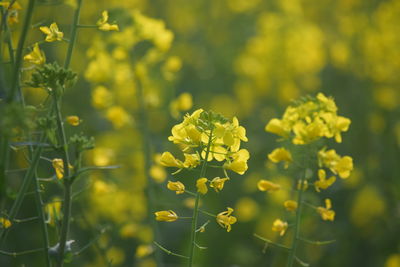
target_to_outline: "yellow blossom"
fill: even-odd
[[[234,210],[228,206],[227,211],[224,211],[218,214],[216,218],[218,224],[222,227],[227,229],[227,233],[231,231],[231,225],[235,223],[236,223],[237,220],[236,217],[232,216],[231,215]]]
[[[119,31],[119,28],[117,24],[112,24],[108,23],[108,17],[109,19],[108,12],[109,11],[104,11],[103,10],[101,19],[98,20],[97,25],[100,30],[105,31]]]
[[[136,250],[135,255],[136,258],[143,258],[153,253],[154,249],[153,246],[149,245],[147,245],[141,244],[143,245],[139,245]]]
[[[11,25],[15,24],[19,22],[18,15],[18,10],[21,10],[22,8],[20,4],[16,1],[10,6],[10,1],[3,1],[5,2],[0,2],[0,6],[2,6],[6,9],[8,10],[8,14],[7,19],[9,25]]]
[[[208,179],[206,178],[199,178],[196,182],[197,191],[204,195],[205,194],[209,191],[208,190],[206,183],[208,182]]]
[[[56,198],[55,197],[52,201],[46,204],[45,209],[47,216],[47,223],[52,226],[55,226],[57,221],[59,221],[61,218],[61,203],[60,199]]]
[[[62,40],[64,35],[63,32],[60,31],[56,23],[53,23],[49,26],[51,27],[43,26],[39,28],[46,36],[45,41],[48,42],[60,41]]]
[[[274,118],[272,119],[271,119],[265,127],[265,131],[273,133],[283,137],[287,137],[289,133],[289,131],[291,130],[284,126],[282,120],[281,120]]]
[[[106,87],[102,86],[98,86],[94,88],[92,92],[92,105],[96,108],[106,108],[112,105],[113,100],[113,96],[112,94]]]
[[[56,158],[52,160],[52,164],[54,169],[55,169],[57,178],[60,179],[62,179],[64,176],[64,163],[62,159]],[[69,167],[71,169],[73,168],[70,164]]]
[[[40,48],[38,43],[35,43],[32,51],[24,56],[24,60],[31,63],[38,65],[44,64],[46,62],[46,58],[44,53]]]
[[[149,170],[149,174],[156,182],[160,183],[164,182],[167,177],[167,174],[165,168],[161,166],[157,165],[152,165]]]
[[[279,184],[276,184],[270,181],[261,179],[257,184],[257,186],[260,191],[264,191],[271,192],[277,191],[281,188]]]
[[[168,181],[167,188],[172,191],[175,191],[177,195],[178,194],[183,194],[185,191],[185,187],[183,183],[179,182],[180,181],[174,182]]]
[[[178,215],[173,211],[171,210],[167,210],[169,211],[158,211],[154,213],[156,217],[156,220],[159,221],[172,222],[177,220],[178,219]]]
[[[348,156],[344,156],[338,161],[334,168],[334,170],[341,178],[345,178],[344,179],[349,177],[351,172],[353,169],[353,160],[352,158]]]
[[[247,162],[250,156],[249,152],[245,149],[242,149],[232,155],[233,161],[229,162],[227,162],[224,164],[224,168],[231,170],[241,175],[242,175],[247,171],[248,167]]]
[[[212,179],[210,183],[210,187],[214,188],[215,191],[218,192],[222,190],[224,186],[225,181],[229,180],[229,178],[224,178],[216,177]]]
[[[298,206],[298,203],[296,201],[292,200],[286,200],[284,203],[284,208],[285,206],[286,210],[290,211],[294,211],[297,210]]]
[[[189,93],[182,93],[174,100],[170,103],[170,111],[173,117],[177,118],[179,115],[181,110],[182,111],[186,111],[192,108],[193,102],[192,95]]]
[[[279,232],[280,236],[283,236],[285,233],[288,227],[288,223],[279,219],[276,219],[273,223],[272,227],[272,231],[277,232]]]
[[[2,217],[0,217],[0,226],[3,228],[7,228],[11,227],[12,224],[11,221],[6,218]]]
[[[67,116],[66,120],[69,124],[73,126],[77,126],[79,125],[81,121],[79,117],[77,116]]]
[[[112,123],[115,128],[121,128],[124,126],[129,124],[131,120],[130,115],[126,112],[124,108],[120,106],[114,106],[112,107],[111,107],[107,110],[106,115],[107,119]]]
[[[190,154],[184,153],[185,161],[183,162],[183,166],[186,168],[194,168],[200,164],[200,158],[198,154]]]
[[[319,180],[313,183],[317,192],[320,192],[320,189],[324,189],[324,190],[331,186],[336,180],[336,177],[334,176],[329,177],[331,178],[326,179],[326,174],[325,170],[321,169],[319,169],[318,172],[318,176]]]
[[[274,150],[268,155],[268,157],[272,162],[277,163],[283,161],[285,162],[285,168],[287,168],[290,161],[291,163],[292,161],[292,156],[290,152],[284,148],[278,148]]]
[[[181,168],[183,167],[183,163],[179,160],[174,157],[170,152],[164,152],[161,156],[160,160],[160,164],[167,167],[174,167]]]
[[[335,216],[335,212],[332,210],[331,209],[332,205],[331,204],[331,200],[329,199],[325,199],[325,203],[326,207],[317,207],[317,211],[321,216],[323,220],[328,220],[333,221]]]

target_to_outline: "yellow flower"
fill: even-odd
[[[284,203],[284,208],[285,206],[286,210],[290,211],[294,211],[297,210],[298,204],[296,201],[290,200],[286,200]]]
[[[170,103],[170,109],[171,115],[175,118],[179,117],[180,111],[186,111],[192,108],[193,103],[192,96],[190,93],[183,93],[180,95],[174,100]]]
[[[317,192],[320,192],[320,189],[324,189],[324,190],[331,186],[336,180],[336,176],[332,176],[328,179],[326,179],[326,174],[325,170],[319,168],[318,173],[319,180],[313,183]]]
[[[279,219],[277,219],[273,222],[272,231],[277,232],[279,232],[280,236],[283,236],[285,233],[288,227],[288,223],[283,221]]]
[[[174,182],[168,181],[167,188],[172,191],[175,191],[177,195],[178,194],[181,194],[185,192],[185,187],[183,183],[179,182],[180,181]]]
[[[257,186],[260,191],[264,191],[271,192],[278,191],[280,189],[280,185],[267,180],[263,180],[262,178],[257,184]]]
[[[6,218],[2,217],[0,217],[0,225],[1,227],[6,229],[7,228],[11,227],[12,224],[11,221]]]
[[[56,23],[53,23],[49,26],[51,27],[43,26],[39,28],[45,35],[46,33],[46,37],[45,41],[48,42],[60,41],[62,40],[64,35],[63,32],[60,31]]]
[[[334,168],[334,170],[340,177],[344,179],[349,177],[351,172],[353,169],[353,160],[352,158],[348,156],[344,156],[338,161]]]
[[[210,187],[214,188],[215,191],[218,192],[222,190],[224,186],[225,181],[229,180],[229,178],[225,178],[215,177],[210,183]]]
[[[271,161],[275,163],[279,163],[281,161],[285,161],[285,168],[287,168],[289,164],[289,162],[292,162],[292,156],[290,152],[284,148],[278,148],[274,150],[268,155],[268,157]]]
[[[273,133],[283,137],[287,137],[289,134],[290,129],[284,126],[283,121],[275,118],[272,118],[265,127],[265,131]]]
[[[183,166],[186,168],[194,168],[200,164],[200,158],[198,154],[190,154],[184,153],[185,161],[183,162]]]
[[[62,159],[56,158],[52,160],[52,164],[54,169],[55,169],[57,178],[60,179],[62,179],[64,176],[64,163]],[[71,169],[73,168],[69,163],[69,168]]]
[[[45,209],[45,210],[47,214],[47,223],[52,226],[55,226],[57,221],[59,221],[61,218],[61,203],[62,203],[59,198],[54,198],[50,203],[46,204]]]
[[[234,210],[228,206],[227,211],[224,211],[218,214],[216,218],[218,224],[222,227],[227,229],[227,233],[231,231],[231,225],[235,223],[236,223],[237,220],[236,217],[230,215]]]
[[[340,133],[348,130],[351,123],[351,120],[347,118],[340,116],[339,115],[336,119],[336,121],[334,129],[335,140],[337,143],[341,143],[342,142],[342,138]]]
[[[307,180],[303,180],[301,184],[301,182],[302,181],[298,180],[297,187],[298,190],[302,190],[304,191],[308,189],[308,182]]]
[[[44,64],[46,61],[45,55],[43,51],[40,48],[38,43],[35,43],[33,49],[30,53],[25,55],[24,58],[25,61],[38,65]]]
[[[208,190],[206,183],[208,182],[208,179],[206,178],[199,178],[196,182],[197,191],[204,195],[205,194],[209,191]]]
[[[332,209],[331,211],[332,204],[331,206],[331,200],[329,199],[325,199],[325,203],[326,207],[317,207],[317,211],[321,216],[323,220],[327,220],[334,221],[335,213]]]
[[[81,121],[79,117],[77,116],[67,116],[66,120],[69,124],[73,126],[77,126],[79,125]]]
[[[0,2],[0,6],[2,6],[6,9],[8,10],[8,24],[11,25],[15,24],[19,22],[18,17],[18,10],[21,10],[22,8],[20,4],[16,1],[10,7],[10,2],[8,1],[4,1],[6,2]]]
[[[154,250],[153,246],[149,245],[147,245],[141,244],[143,245],[139,245],[136,250],[135,255],[136,258],[143,258],[151,254]]]
[[[172,222],[177,220],[178,218],[178,216],[174,211],[170,210],[168,211],[158,211],[154,213],[156,217],[156,220],[159,221]]]
[[[241,175],[242,175],[246,172],[248,168],[247,161],[248,160],[250,156],[249,152],[245,149],[242,149],[232,155],[233,161],[229,162],[227,162],[224,164],[224,168],[227,169],[231,170]]]
[[[108,11],[104,11],[103,10],[101,19],[98,20],[97,25],[100,30],[105,31],[119,31],[119,28],[117,24],[109,24],[108,21],[109,16],[108,15]]]
[[[156,182],[160,183],[164,182],[167,177],[167,174],[165,168],[159,165],[152,165],[149,170],[149,174]]]
[[[102,86],[98,86],[94,88],[92,92],[92,105],[96,108],[106,108],[112,105],[113,99],[113,95],[106,87]]]
[[[115,128],[122,128],[122,127],[127,125],[130,124],[131,120],[131,118],[130,116],[124,108],[120,106],[113,106],[109,108],[108,107],[106,114],[107,119],[112,123]]]
[[[160,160],[160,164],[167,167],[174,167],[181,168],[183,167],[183,163],[179,160],[174,157],[170,152],[164,152],[161,156]]]

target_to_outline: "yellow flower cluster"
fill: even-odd
[[[168,167],[174,167],[180,169],[186,168],[189,169],[195,168],[204,160],[210,161],[215,160],[219,162],[224,162],[223,168],[231,170],[239,174],[244,174],[248,167],[247,162],[250,156],[246,149],[240,149],[241,141],[247,142],[246,131],[244,127],[240,126],[236,117],[230,122],[221,116],[217,115],[210,122],[206,117],[214,115],[199,109],[185,116],[183,122],[176,125],[172,128],[172,134],[168,139],[179,146],[184,154],[184,161],[177,159],[169,152],[164,152],[161,157],[161,165]],[[208,145],[209,143],[209,151],[207,159],[205,159]]]
[[[308,99],[294,106],[289,106],[281,119],[275,118],[269,121],[265,128],[266,131],[276,134],[284,138],[292,138],[293,144],[300,145],[308,144],[321,138],[335,138],[336,142],[340,143],[342,140],[341,133],[347,131],[351,122],[350,119],[337,115],[337,108],[333,99],[326,97],[324,94],[320,93],[314,98]]]
[[[218,114],[199,109],[190,114],[185,115],[183,121],[172,128],[172,135],[167,139],[177,145],[183,153],[184,160],[177,159],[172,153],[167,151],[162,154],[159,160],[161,166],[177,168],[176,174],[183,169],[193,169],[201,165],[206,168],[208,162],[215,160],[219,166],[213,166],[223,169],[225,177],[215,177],[209,180],[207,177],[201,177],[196,180],[195,186],[197,190],[197,197],[207,194],[209,187],[213,188],[217,193],[224,189],[225,182],[229,180],[226,170],[231,170],[241,175],[245,173],[248,168],[247,161],[250,156],[249,152],[245,149],[240,149],[241,142],[247,142],[246,131],[244,127],[239,125],[239,120],[235,117],[230,121]],[[215,216],[217,223],[228,231],[231,231],[231,226],[238,220],[230,214],[234,213],[232,208],[229,208]],[[155,213],[156,220],[170,222],[179,218],[173,211],[159,211]],[[167,188],[177,194],[182,194],[184,193],[195,194],[186,190],[185,185],[179,181],[174,182],[168,181]]]

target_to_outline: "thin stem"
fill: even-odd
[[[38,146],[35,151],[34,151],[32,160],[28,170],[25,175],[22,184],[21,188],[19,190],[17,197],[12,206],[10,210],[9,217],[9,221],[13,222],[22,204],[24,198],[30,186],[35,173],[36,168],[37,168],[41,153],[43,148],[42,146]],[[2,245],[5,240],[5,238],[10,228],[2,229],[2,230],[0,234],[0,245]],[[40,138],[40,140],[42,143],[45,137],[43,133]]]
[[[35,179],[35,199],[37,211],[40,219],[40,224],[42,231],[44,246],[44,252],[45,256],[46,266],[50,267],[51,265],[50,255],[48,251],[49,249],[49,239],[47,226],[45,217],[43,209],[43,203],[42,198],[40,192],[40,184],[36,176]]]
[[[290,248],[286,246],[276,243],[257,234],[254,233],[253,235],[257,238],[263,241],[264,241],[264,242],[279,248],[287,250],[290,250]]]
[[[208,212],[201,209],[199,209],[200,212],[209,216],[212,217],[216,218],[217,216]]]
[[[59,240],[59,248],[57,262],[57,266],[62,267],[63,265],[64,253],[69,230],[71,211],[71,196],[72,186],[69,167],[69,157],[67,144],[65,132],[63,124],[59,100],[57,97],[57,92],[53,93],[54,106],[56,114],[56,117],[58,133],[61,145],[63,162],[64,174],[63,180],[64,182],[64,186],[63,219],[61,228],[61,232]],[[61,88],[56,88],[57,91],[61,91]]]
[[[9,256],[15,257],[28,254],[39,252],[43,250],[43,248],[37,248],[39,249],[25,250],[27,251],[17,252],[9,252],[0,250],[0,254],[4,255]]]
[[[193,218],[192,222],[191,233],[189,257],[188,267],[192,267],[193,263],[194,254],[194,250],[196,242],[196,238],[197,232],[196,233],[197,225],[197,221],[199,209],[200,194],[198,191],[196,194],[195,204],[193,214]],[[207,160],[209,155],[212,141],[212,135],[213,133],[211,129],[210,135],[208,141],[205,157],[205,159],[202,165],[200,176],[200,178],[204,177],[206,173],[207,164]]]
[[[293,238],[292,245],[290,249],[289,256],[287,264],[287,267],[292,267],[294,261],[296,257],[296,252],[299,239],[300,229],[301,218],[301,214],[303,206],[303,192],[304,194],[303,183],[307,172],[307,168],[305,168],[305,170],[304,179],[303,178],[303,177],[299,179],[300,187],[298,195],[297,204],[298,202],[298,207],[296,211],[296,217],[295,221]]]
[[[75,44],[79,22],[80,13],[83,0],[78,0],[77,3],[77,7],[75,11],[74,16],[73,22],[71,30],[69,43],[65,61],[64,66],[65,70],[69,68],[72,57],[72,55]]]
[[[22,63],[22,55],[26,38],[29,30],[34,8],[35,2],[35,0],[29,0],[26,16],[24,22],[19,40],[15,58],[15,64],[12,76],[11,86],[9,94],[8,94],[6,99],[6,103],[10,103],[14,100],[15,94],[15,92],[18,86],[19,80],[19,76]]]
[[[165,248],[155,241],[152,242],[163,251],[167,253],[168,255],[172,255],[174,256],[183,258],[188,259],[188,257],[186,256],[175,253]]]

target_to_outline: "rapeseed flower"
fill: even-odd
[[[173,211],[171,210],[167,210],[169,211],[158,211],[154,213],[156,217],[156,220],[159,221],[171,222],[175,221],[179,218],[177,214]]]
[[[288,227],[288,223],[279,219],[276,219],[273,223],[272,227],[272,231],[277,232],[279,232],[280,236],[283,236],[285,233]]]
[[[332,208],[331,201],[330,199],[325,199],[325,207],[317,207],[317,212],[322,216],[320,217],[324,220],[328,220],[333,221],[335,216],[335,212],[332,210],[330,209]]]
[[[218,214],[216,218],[218,224],[222,227],[227,229],[227,233],[231,231],[231,225],[235,223],[236,223],[237,220],[236,217],[232,216],[231,215],[234,210],[228,206],[227,211],[224,211]]]
[[[105,31],[119,31],[119,28],[117,24],[112,24],[108,23],[108,17],[109,19],[108,12],[109,11],[103,11],[102,13],[102,17],[98,20],[97,25],[100,30]]]
[[[46,36],[45,41],[48,42],[60,41],[62,40],[64,35],[63,32],[60,31],[56,23],[53,23],[49,26],[51,27],[43,26],[39,28]]]
[[[24,56],[24,60],[28,62],[32,63],[36,65],[41,65],[45,63],[46,62],[46,58],[44,53],[40,48],[38,43],[35,43],[33,47],[32,51]]]

